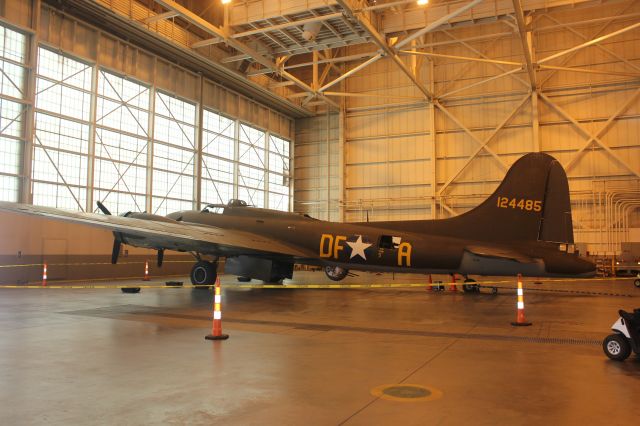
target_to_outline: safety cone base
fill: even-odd
[[[530,326],[533,324],[529,322],[511,322],[511,325],[514,326]]]
[[[207,340],[225,340],[229,338],[229,335],[225,334],[218,335],[208,334],[210,335],[206,335],[205,338]]]

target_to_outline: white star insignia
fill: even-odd
[[[359,256],[366,260],[365,250],[373,244],[364,243],[360,234],[355,242],[351,242],[347,241],[346,243],[350,246],[352,250],[351,252],[350,259],[354,258],[355,256]]]

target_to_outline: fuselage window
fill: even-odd
[[[382,249],[397,249],[401,242],[401,237],[400,237],[384,235],[380,237],[379,247]]]

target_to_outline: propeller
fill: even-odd
[[[112,250],[111,261],[112,264],[116,264],[118,260],[121,248],[122,242],[121,235],[117,232],[113,232],[114,237],[114,241]],[[110,211],[99,201],[97,201],[97,206],[100,211],[104,214],[108,216],[112,215]]]
[[[112,215],[110,211],[99,201],[97,201],[97,206],[102,212],[104,214],[110,216],[108,215]]]
[[[122,234],[114,231],[113,233],[114,237],[114,241],[112,250],[111,261],[112,264],[116,264],[118,260],[121,249],[122,243]],[[112,215],[111,213],[101,201],[97,201],[97,207],[103,214],[108,216]],[[158,267],[161,267],[163,263],[164,253],[164,249],[157,249],[157,263]],[[123,214],[120,216],[125,217],[146,216],[146,211],[141,214],[129,212]]]

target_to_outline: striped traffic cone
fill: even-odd
[[[427,290],[429,291],[433,291],[432,279],[432,275],[430,274],[429,273],[428,280],[428,286]]]
[[[526,321],[525,316],[524,306],[523,287],[522,279],[521,274],[518,274],[517,302],[517,314],[516,321],[511,323],[512,326],[529,326],[533,324]]]
[[[47,284],[47,265],[45,262],[43,265],[42,282],[42,286],[46,286]]]
[[[145,261],[145,270],[144,274],[143,281],[148,281],[150,280],[149,273],[149,265],[148,261]]]
[[[213,310],[213,319],[212,330],[211,334],[205,336],[205,340],[225,340],[229,338],[229,335],[222,333],[222,328],[221,319],[222,315],[221,308],[221,291],[219,277],[215,281],[215,290]]]
[[[450,291],[453,292],[457,292],[457,288],[456,281],[455,273],[453,274],[451,274],[452,279],[450,287]]]

